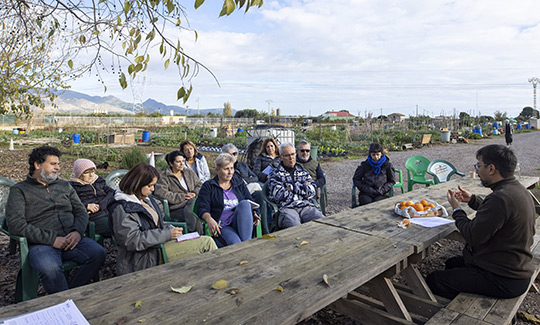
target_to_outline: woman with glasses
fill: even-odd
[[[170,208],[170,216],[173,221],[177,221],[186,222],[188,227],[188,232],[197,232],[203,236],[203,224],[193,215],[193,206],[202,184],[198,177],[194,171],[185,167],[185,157],[181,151],[177,150],[166,155],[165,159],[169,166],[169,168],[162,172],[161,176],[156,184],[154,194],[158,198],[167,200]]]
[[[259,153],[255,162],[253,170],[257,175],[260,182],[263,183],[267,180],[272,168],[273,169],[279,165],[280,160],[279,159],[278,145],[276,141],[272,138],[268,138],[264,140]]]
[[[77,193],[81,201],[86,208],[89,216],[89,220],[95,223],[95,232],[105,237],[111,237],[111,231],[109,227],[109,220],[107,207],[114,195],[114,190],[107,185],[105,179],[95,173],[96,167],[92,161],[87,159],[77,159],[74,164],[73,175],[72,173],[70,183]]]
[[[395,171],[387,156],[383,153],[383,149],[381,145],[377,143],[372,143],[369,148],[368,158],[358,166],[353,177],[353,182],[359,192],[358,198],[360,206],[388,198],[388,193],[392,188],[395,183]]]

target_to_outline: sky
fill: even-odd
[[[207,0],[197,11],[193,7],[194,0],[185,0],[190,27],[198,32],[197,42],[191,33],[174,33],[181,40],[185,51],[209,68],[219,81],[219,86],[209,72],[202,69],[192,81],[194,89],[187,104],[190,109],[223,107],[224,102],[230,102],[233,109],[255,109],[262,111],[280,108],[282,115],[317,116],[329,110],[347,110],[359,116],[399,113],[406,115],[449,115],[465,111],[471,115],[492,115],[496,111],[505,112],[512,117],[517,116],[525,106],[533,106],[533,87],[529,79],[540,75],[540,0],[483,0],[471,1],[415,0],[296,0],[264,1],[262,8],[251,8],[246,15],[243,10],[226,17],[219,17],[222,0]],[[166,71],[156,54],[147,71],[131,86],[122,91],[114,75],[106,75],[107,93],[95,78],[81,78],[72,84],[72,90],[100,96],[112,95],[129,102],[139,97],[144,100],[151,98],[169,105],[186,106],[175,98],[181,82],[172,63]]]

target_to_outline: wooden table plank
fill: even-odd
[[[413,246],[398,245],[389,240],[313,222],[279,232],[274,239],[256,239],[185,260],[160,266],[11,306],[0,309],[0,318],[37,310],[72,298],[91,324],[109,324],[122,318],[130,323],[145,319],[161,323],[195,322],[216,323],[294,323],[310,315],[366,282],[413,253]],[[220,279],[228,280],[231,287],[240,288],[240,293],[235,296],[211,289],[211,284]],[[182,295],[171,292],[170,285],[178,286],[196,284],[190,292]],[[330,288],[322,283],[322,274],[328,274]],[[285,290],[281,293],[274,290],[280,283]],[[134,304],[138,300],[142,301],[142,306],[135,309]],[[239,265],[241,260],[248,260],[249,264]],[[304,240],[310,243],[297,247]]]

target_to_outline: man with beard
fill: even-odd
[[[58,180],[60,150],[53,147],[43,146],[33,150],[29,156],[29,173],[24,181],[18,183],[11,187],[6,207],[6,220],[9,231],[14,235],[26,237],[29,243],[29,260],[32,267],[37,270],[42,284],[46,292],[50,294],[87,284],[97,273],[104,261],[106,252],[98,243],[93,240],[83,236],[88,224],[88,215],[76,192],[67,181]],[[68,260],[78,262],[79,267],[68,283],[65,277],[62,262]]]
[[[511,149],[502,145],[488,145],[478,150],[476,154],[477,162],[474,166],[483,186],[489,187],[493,192],[484,198],[472,194],[459,186],[457,191],[449,190],[447,194],[448,201],[454,210],[452,217],[466,242],[462,256],[453,257],[447,260],[445,270],[432,272],[426,280],[433,293],[451,299],[463,292],[483,295],[498,298],[511,298],[519,296],[527,290],[534,269],[530,247],[533,242],[535,219],[535,210],[532,198],[528,192],[513,176],[517,162],[517,158]],[[468,203],[469,207],[477,211],[474,219],[470,220],[460,206],[460,202]]]

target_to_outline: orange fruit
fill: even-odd
[[[405,206],[412,206],[415,204],[413,202],[409,201],[410,202],[406,202]]]
[[[436,206],[433,204],[428,204],[427,208],[428,207],[429,208],[433,208]]]
[[[406,227],[410,226],[411,223],[409,219],[407,218],[406,218],[402,220],[403,225]]]
[[[424,208],[422,204],[420,203],[415,203],[413,206],[414,209],[419,212],[420,211],[424,211]]]
[[[402,210],[406,208],[406,206],[400,206],[401,211]]]
[[[425,200],[423,200],[420,202],[423,206],[427,206],[428,204],[429,203]]]
[[[400,204],[401,207],[407,206],[406,205],[407,202],[405,201],[401,201]]]

